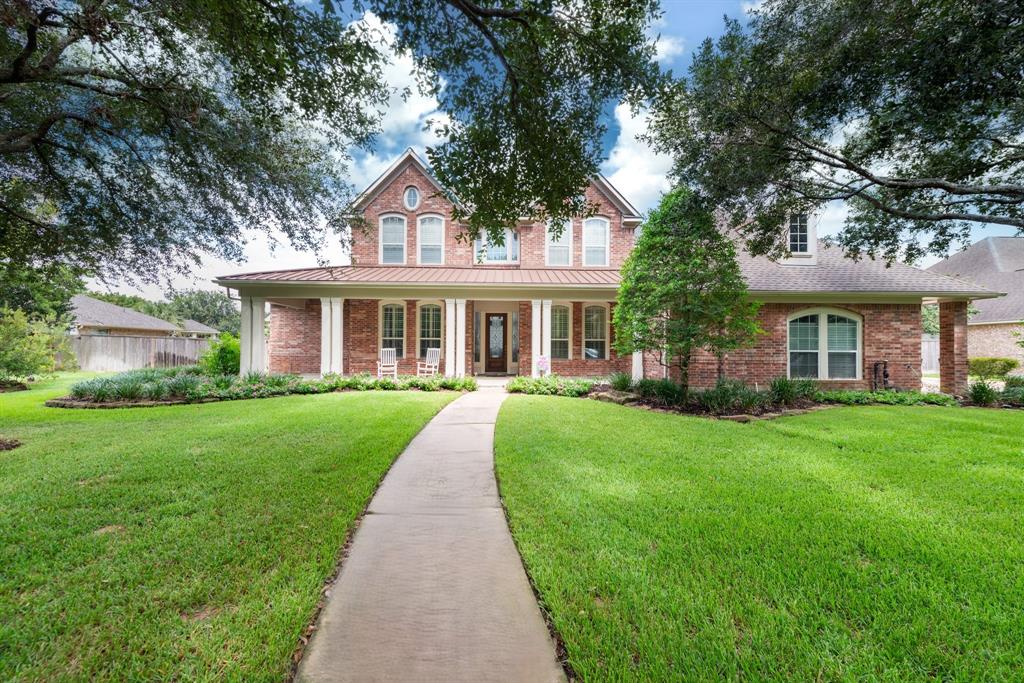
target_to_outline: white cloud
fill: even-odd
[[[658,63],[662,63],[670,61],[684,52],[685,42],[682,38],[671,36],[661,35],[657,37],[655,59]]]
[[[655,153],[648,144],[636,138],[647,131],[647,111],[638,111],[635,116],[628,105],[620,104],[615,109],[615,117],[620,129],[619,135],[603,168],[603,172],[617,189],[640,211],[644,212],[654,207],[662,196],[671,186],[667,176],[671,166],[670,156]]]
[[[748,15],[760,10],[765,3],[765,0],[747,0],[740,3],[743,13]]]

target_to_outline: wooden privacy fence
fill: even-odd
[[[145,368],[159,368],[195,364],[200,356],[209,347],[210,340],[180,337],[156,337],[109,335],[81,335],[72,337],[72,347],[76,355],[79,367],[83,370],[102,371],[118,371]]]
[[[933,335],[923,334],[921,343],[922,345],[921,352],[922,366],[921,370],[922,374],[939,372],[939,340],[937,335]]]

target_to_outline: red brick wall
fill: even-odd
[[[961,395],[967,392],[968,383],[967,302],[940,302],[939,307],[939,341],[940,389],[945,393]]]
[[[366,232],[358,231],[353,235],[352,262],[358,265],[377,265],[379,261],[379,237],[380,217],[385,214],[400,214],[406,217],[406,265],[417,265],[417,215],[439,214],[445,218],[445,250],[444,261],[446,266],[469,266],[474,264],[473,244],[456,238],[462,233],[462,225],[451,221],[452,205],[442,197],[433,195],[436,191],[430,181],[414,166],[410,164],[366,206],[363,216],[366,222]],[[598,206],[598,214],[610,220],[610,267],[618,270],[633,246],[634,230],[623,226],[621,212],[592,184],[586,191],[587,199]],[[545,224],[523,224],[518,226],[520,237],[520,264],[509,267],[545,268]],[[582,268],[582,219],[574,219],[573,224],[572,267]],[[421,192],[421,202],[415,211],[408,211],[403,202],[404,190],[412,184]]]
[[[272,304],[270,308],[269,371],[275,373],[319,373],[321,361],[321,308],[319,299],[305,300],[304,308],[298,309]]]
[[[763,305],[759,313],[759,323],[766,334],[761,336],[752,348],[736,351],[726,355],[725,372],[727,377],[742,380],[751,385],[766,386],[774,377],[786,376],[788,357],[788,317],[797,311],[818,307],[834,308],[860,314],[863,319],[862,380],[823,381],[828,388],[870,388],[873,365],[876,361],[887,360],[891,384],[899,388],[916,390],[920,389],[921,345],[920,304],[857,304],[843,305],[803,303],[776,303]],[[691,370],[691,386],[704,387],[715,385],[717,377],[717,360],[710,354],[702,351],[696,354]]]

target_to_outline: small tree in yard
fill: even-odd
[[[54,316],[29,318],[22,310],[0,308],[0,386],[14,383],[15,378],[26,378],[36,374],[53,372],[56,368],[59,355],[66,367],[74,365],[66,328]]]
[[[736,258],[733,242],[718,230],[714,217],[700,198],[682,187],[666,195],[648,218],[634,250],[625,263],[614,316],[616,350],[623,354],[638,351],[661,352],[663,365],[679,368],[684,403],[688,397],[690,364],[695,351],[705,349],[721,359],[728,351],[750,345],[760,330],[755,319],[760,304],[750,301]]]

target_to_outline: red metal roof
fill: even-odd
[[[218,277],[217,281],[223,284],[249,282],[334,283],[384,284],[403,283],[417,284],[514,285],[561,285],[576,286],[617,287],[620,281],[619,271],[612,269],[583,269],[561,268],[529,269],[510,267],[488,267],[482,266],[460,267],[378,266],[348,266],[332,267],[325,267],[269,271],[235,274]]]

